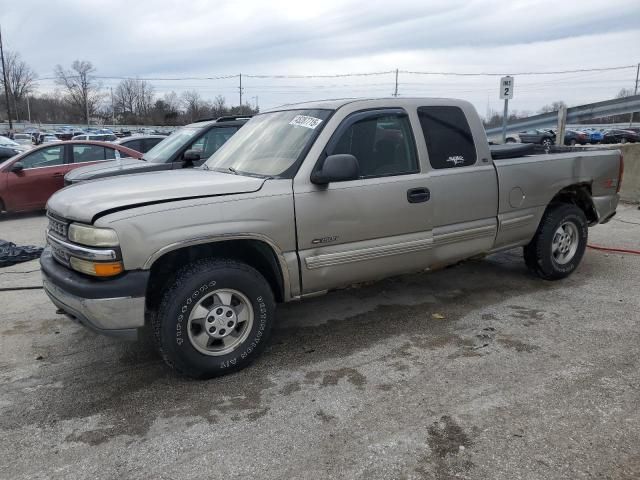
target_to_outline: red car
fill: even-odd
[[[90,141],[65,141],[45,144],[6,160],[0,164],[0,211],[15,212],[43,209],[47,201],[52,194],[64,186],[64,177],[66,173],[75,168],[102,161],[124,158],[141,158],[143,154],[132,149],[108,142]]]

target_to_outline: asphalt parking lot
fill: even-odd
[[[168,371],[147,342],[128,343],[94,335],[59,315],[41,290],[19,289],[40,284],[36,260],[0,270],[0,384],[0,477],[13,479],[58,478],[246,478],[277,479],[290,478],[579,479],[583,478],[640,479],[640,257],[588,250],[578,271],[566,281],[549,283],[528,275],[518,250],[467,262],[435,273],[411,275],[340,291],[305,302],[281,306],[270,346],[252,367],[233,375],[205,382],[183,379]],[[590,230],[591,243],[640,249],[640,209],[622,204],[616,220]],[[11,216],[0,220],[0,238],[20,243],[43,244],[44,215]]]

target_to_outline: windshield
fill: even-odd
[[[316,110],[292,110],[262,114],[254,117],[248,122],[215,153],[209,159],[205,164],[205,168],[218,171],[232,172],[242,174],[265,176],[278,176],[285,175],[296,163],[300,156],[311,143],[332,111],[315,109]]]
[[[184,127],[177,130],[144,154],[143,160],[156,163],[164,163],[168,162],[178,149],[195,136],[202,129],[189,127]]]
[[[19,144],[8,138],[3,136],[0,136],[0,146],[18,146]]]

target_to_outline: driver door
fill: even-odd
[[[432,241],[432,204],[429,200],[429,174],[421,168],[413,130],[408,114],[403,109],[395,108],[354,112],[345,118],[330,139],[321,157],[334,154],[352,154],[359,162],[359,179],[315,185],[306,180],[294,183],[296,220],[303,293],[311,293],[424,268],[430,264]]]

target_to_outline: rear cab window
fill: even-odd
[[[470,166],[476,164],[477,156],[474,140],[466,116],[460,107],[453,106],[420,106],[417,111],[421,127],[426,143],[430,163],[433,169],[440,169]]]

